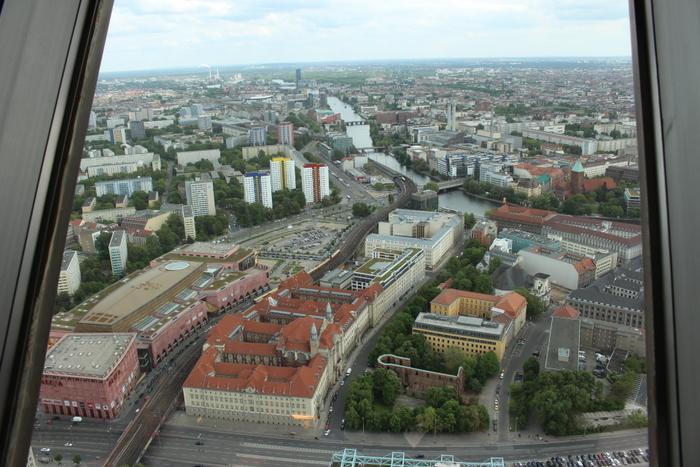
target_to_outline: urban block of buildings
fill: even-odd
[[[323,400],[329,388],[343,375],[346,358],[359,342],[360,337],[373,322],[372,316],[383,310],[374,310],[377,298],[383,291],[378,283],[358,292],[317,286],[306,272],[301,272],[281,283],[277,289],[244,313],[226,316],[210,332],[201,357],[183,385],[186,410],[189,415],[212,417],[243,421],[290,425],[315,426],[319,421]]]

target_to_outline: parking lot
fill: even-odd
[[[649,459],[649,451],[647,447],[625,451],[606,452],[583,454],[553,457],[546,459],[515,462],[509,465],[516,467],[591,467],[606,466],[635,465],[644,466],[648,465]]]

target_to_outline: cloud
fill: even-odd
[[[196,66],[200,63],[220,64],[283,63],[321,61],[463,57],[584,56],[630,55],[630,42],[627,2],[621,0],[592,0],[582,7],[579,1],[557,0],[531,0],[527,2],[508,0],[303,0],[294,1],[273,0],[116,0],[102,64],[103,71],[115,71]]]

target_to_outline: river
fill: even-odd
[[[336,97],[330,96],[327,100],[328,104],[332,111],[341,115],[341,118],[346,125],[346,134],[353,139],[353,145],[358,149],[365,149],[372,148],[373,144],[370,135],[370,129],[364,118],[355,113],[354,109],[350,106],[346,104]]]
[[[478,217],[484,217],[487,211],[498,206],[498,203],[469,196],[461,190],[457,189],[438,194],[439,207],[451,209],[466,213],[472,213]],[[430,181],[430,178],[400,165],[396,159],[383,153],[372,153],[368,155],[370,159],[403,174],[412,180],[415,184],[420,186]]]
[[[453,190],[439,194],[439,206],[462,212],[468,212],[480,217],[484,217],[487,211],[499,205],[496,203],[469,196],[461,190]],[[431,181],[428,177],[401,166],[392,156],[388,156],[383,153],[373,153],[368,156],[373,160],[403,174],[419,186]],[[328,104],[334,113],[340,113],[343,122],[352,122],[365,121],[362,117],[357,114],[352,107],[334,96],[328,96]],[[352,136],[355,147],[359,149],[372,147],[372,143],[370,138],[368,125],[346,126],[348,136]]]

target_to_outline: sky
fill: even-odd
[[[115,0],[101,70],[105,72],[225,65],[397,59],[548,57],[618,57],[631,55],[628,7],[626,0],[435,0]]]

